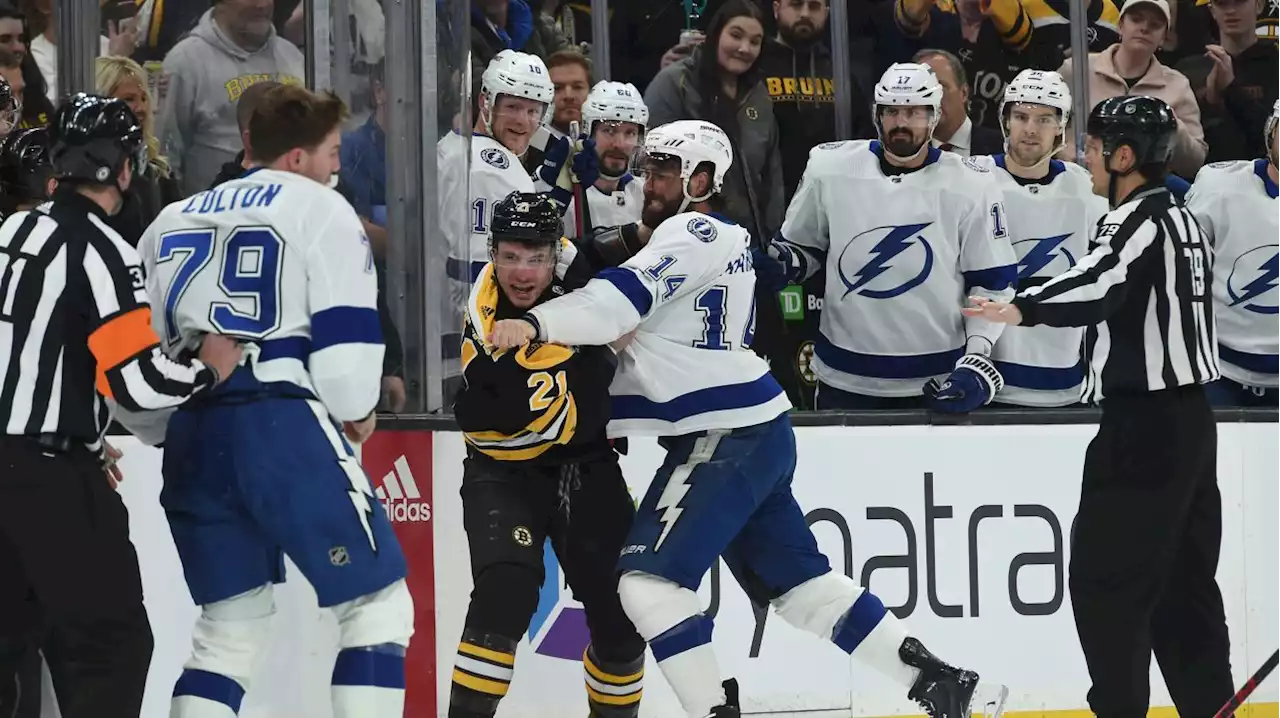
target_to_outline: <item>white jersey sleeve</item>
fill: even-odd
[[[701,213],[684,213],[668,219],[657,228],[644,248],[620,266],[602,271],[582,289],[539,306],[530,311],[540,325],[542,338],[546,341],[571,345],[600,345],[614,341],[634,329],[657,309],[704,287],[723,273],[733,260],[741,260],[750,237],[744,230],[722,231]]]
[[[1008,301],[1014,296],[1017,277],[1017,259],[1010,240],[1009,220],[1003,201],[1003,194],[992,173],[994,167],[989,156],[966,158],[963,163],[977,174],[973,182],[974,202],[962,220],[960,231],[960,267],[967,293],[999,301]],[[988,354],[1003,331],[1005,324],[992,322],[979,317],[965,317],[966,351]]]
[[[805,171],[786,211],[782,228],[777,239],[787,245],[791,249],[800,269],[798,280],[808,279],[824,266],[830,243],[829,213],[832,209],[824,205],[822,186],[838,168],[840,155],[832,151],[843,147],[843,142],[819,144],[811,150]]]
[[[377,306],[377,282],[371,247],[358,217],[348,203],[335,204],[328,218],[308,217],[316,237],[309,247],[304,261],[308,277],[308,301],[312,313],[309,370],[316,393],[333,417],[342,421],[354,421],[366,417],[376,406],[380,393],[384,348]]]

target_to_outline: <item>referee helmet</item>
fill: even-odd
[[[1176,141],[1177,123],[1172,107],[1160,99],[1144,96],[1121,96],[1107,99],[1098,104],[1089,115],[1086,132],[1102,142],[1102,154],[1109,167],[1111,155],[1122,146],[1129,146],[1135,155],[1135,169],[1144,169],[1144,175],[1156,166],[1163,173],[1172,155]]]
[[[51,127],[51,156],[55,177],[61,182],[104,184],[118,187],[117,180],[126,160],[131,160],[133,178],[142,173],[147,165],[145,139],[141,123],[125,103],[121,100],[78,92],[60,108]]]

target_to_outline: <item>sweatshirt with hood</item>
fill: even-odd
[[[261,81],[276,81],[289,84],[304,85],[305,69],[303,55],[296,47],[271,31],[265,44],[254,52],[235,44],[217,24],[211,9],[204,14],[191,34],[175,46],[165,59],[164,72],[170,77],[164,117],[163,141],[166,153],[180,177],[184,197],[206,189],[218,174],[223,164],[233,159],[242,146],[236,115],[236,104],[246,87]]]

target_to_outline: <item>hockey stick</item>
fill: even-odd
[[[576,237],[583,236],[591,229],[585,226],[584,189],[576,174],[571,174],[575,209],[575,223],[577,231]],[[572,146],[570,161],[572,161],[573,153],[582,149],[579,139],[580,124],[576,121],[571,121],[569,135]]]
[[[1228,718],[1240,707],[1280,663],[1280,649],[1271,655],[1258,670],[1244,685],[1217,713],[1214,718]]]

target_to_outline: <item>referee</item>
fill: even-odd
[[[9,217],[0,228],[0,480],[0,681],[13,682],[13,662],[36,645],[45,646],[64,718],[135,718],[139,715],[152,646],[136,556],[128,536],[128,514],[104,472],[102,437],[111,417],[108,399],[134,411],[169,408],[217,383],[235,368],[241,353],[233,339],[206,337],[197,360],[177,362],[164,357],[152,328],[140,258],[106,223],[139,169],[145,168],[143,135],[137,119],[122,101],[80,94],[69,100],[59,111],[52,129],[52,163],[59,185],[51,204]]]
[[[1148,710],[1150,657],[1153,650],[1180,716],[1212,717],[1233,694],[1223,602],[1215,577],[1221,544],[1221,500],[1216,481],[1216,425],[1202,386],[1219,378],[1211,290],[1213,251],[1190,212],[1163,187],[1166,167],[1176,141],[1177,123],[1171,107],[1153,97],[1127,96],[1103,100],[1088,117],[1086,155],[1095,193],[1108,197],[1113,209],[1099,221],[1090,253],[1066,273],[1018,295],[1011,305],[975,298],[967,314],[1010,324],[1087,327],[1085,347],[1089,369],[1084,398],[1103,407],[1098,434],[1087,449],[1070,566],[1070,589],[1078,632],[1092,681],[1088,704],[1099,718],[1144,718]]]

